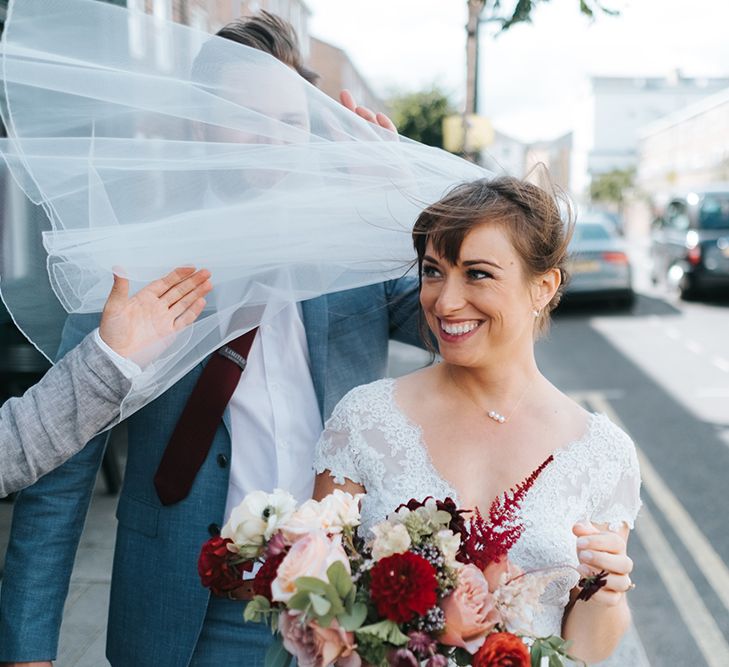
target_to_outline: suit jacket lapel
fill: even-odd
[[[326,380],[328,349],[328,306],[327,295],[303,302],[302,307],[303,321],[306,333],[311,373],[320,411],[323,416],[326,391]]]

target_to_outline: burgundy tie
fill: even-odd
[[[164,453],[154,478],[154,484],[162,504],[171,505],[187,497],[197,474],[209,451],[226,407],[236,388],[246,364],[246,360],[257,331],[253,329],[215,352],[210,358],[190,395]]]

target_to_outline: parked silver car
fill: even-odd
[[[632,273],[624,241],[618,234],[613,225],[604,219],[580,218],[576,224],[570,247],[570,257],[568,268],[570,279],[566,289],[567,300],[595,300],[608,301],[618,306],[628,308],[633,305],[635,297],[632,285]]]
[[[683,298],[688,299],[695,298],[710,290],[729,295],[729,183],[700,188],[671,198],[662,217],[657,218],[653,223],[651,237],[652,278],[654,283],[663,283],[671,287],[676,287]]]

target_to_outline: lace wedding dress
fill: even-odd
[[[567,564],[577,566],[576,540],[571,527],[583,519],[618,527],[624,522],[632,528],[641,503],[639,496],[640,477],[635,449],[631,439],[604,415],[593,414],[582,437],[557,450],[524,498],[519,513],[525,530],[509,555],[510,560],[525,570]],[[365,487],[366,492],[361,505],[363,535],[400,505],[412,499],[452,497],[458,505],[458,495],[455,489],[437,473],[423,441],[421,430],[398,407],[394,396],[396,380],[386,379],[352,389],[339,403],[327,423],[316,449],[315,468],[318,473],[327,469],[339,484],[347,478]],[[565,606],[580,576],[574,570],[565,569],[560,577],[552,583],[542,599],[542,608],[536,616],[533,630],[537,636],[559,635]]]

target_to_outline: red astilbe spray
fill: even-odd
[[[517,517],[517,513],[524,498],[541,473],[554,460],[551,454],[531,475],[518,485],[494,499],[489,510],[488,519],[484,519],[477,507],[469,523],[469,531],[462,550],[457,559],[464,563],[472,563],[482,570],[488,565],[504,558],[523,533],[524,527]]]

